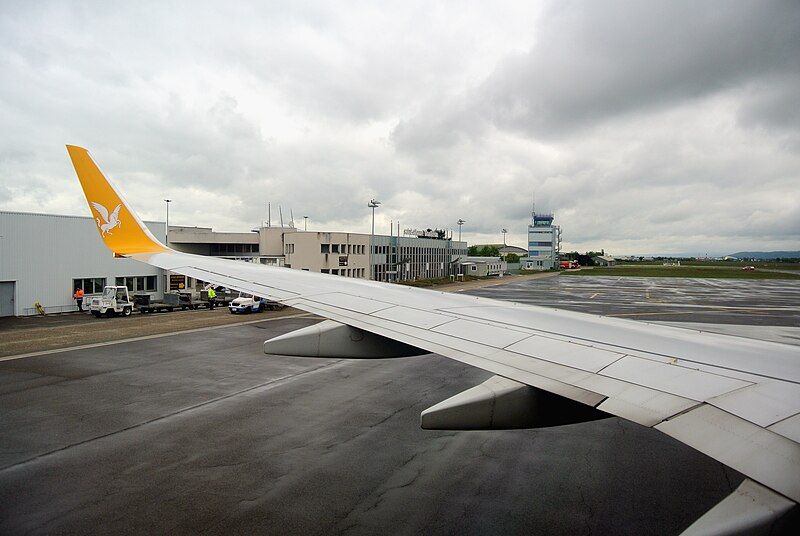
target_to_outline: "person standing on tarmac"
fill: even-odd
[[[81,287],[77,287],[74,292],[73,297],[76,301],[79,312],[83,312],[82,305],[83,301],[84,293],[83,289]]]
[[[212,310],[214,309],[216,298],[216,293],[212,286],[208,290],[209,309]]]

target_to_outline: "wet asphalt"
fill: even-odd
[[[617,418],[539,430],[488,432],[438,432],[419,429],[420,411],[490,377],[483,371],[435,355],[389,360],[331,360],[263,355],[263,340],[316,322],[309,318],[291,318],[6,361],[0,367],[0,534],[88,533],[259,534],[676,534],[735,488],[742,478],[739,474],[660,433]],[[535,302],[547,293],[558,296],[563,307],[594,311],[594,289],[606,289],[605,312],[655,312],[647,303],[633,307],[629,299],[643,298],[647,285],[604,287],[603,282],[557,278],[478,290],[471,293]],[[771,313],[717,312],[715,319],[786,322],[797,313],[774,314],[798,293],[797,283],[764,289],[775,281],[751,281],[758,289],[739,288],[736,295],[749,295],[750,306]],[[706,298],[696,298],[690,289],[663,290],[655,283],[650,296],[685,295],[680,303],[739,303],[742,298],[710,291]],[[710,321],[705,309],[694,308],[699,316],[680,314],[658,320]]]

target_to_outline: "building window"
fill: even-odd
[[[72,289],[73,293],[76,288],[82,288],[85,294],[99,294],[103,292],[103,289],[106,284],[106,278],[81,278],[79,279],[73,279],[73,284]]]
[[[321,273],[325,274],[329,274],[329,269],[325,268],[323,269],[321,269]]]
[[[117,277],[115,281],[116,286],[125,286],[131,292],[153,292],[157,291],[157,276],[130,276],[128,277]]]
[[[322,254],[326,254],[330,253],[330,245],[328,244],[321,244],[321,252]]]
[[[332,244],[331,247],[331,252],[334,253],[339,253],[339,244]]]

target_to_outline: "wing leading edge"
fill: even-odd
[[[340,323],[475,366],[503,377],[571,399],[663,432],[736,469],[764,487],[794,502],[800,502],[800,349],[787,345],[474,297],[288,269],[270,267],[177,252],[166,247],[152,236],[113,186],[103,176],[85,149],[67,146],[91,208],[93,201],[108,207],[122,206],[118,227],[105,234],[98,222],[100,236],[112,251],[161,268],[218,285],[263,296]]]

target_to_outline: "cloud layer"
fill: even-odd
[[[101,3],[7,3],[0,17],[0,205],[2,209],[84,214],[86,209],[62,145],[84,144],[147,219],[162,217],[164,196],[172,197],[171,222],[230,230],[247,230],[265,218],[267,201],[310,217],[311,229],[369,230],[368,199],[382,199],[378,228],[388,230],[390,219],[409,227],[455,227],[455,220],[465,218],[464,236],[472,242],[500,240],[500,228],[509,228],[509,241],[523,245],[533,195],[538,208],[555,211],[568,249],[604,248],[615,253],[656,252],[724,253],[744,249],[797,249],[800,237],[800,4],[789,0],[697,2],[557,2],[550,4],[368,4],[285,3],[256,8],[236,3],[112,6]]]

